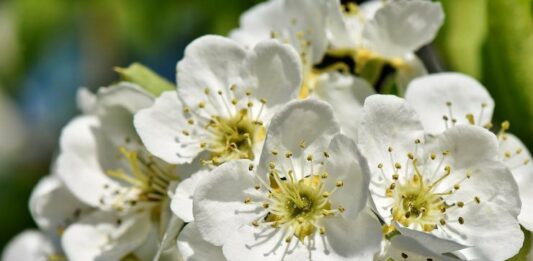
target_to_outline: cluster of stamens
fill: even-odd
[[[417,146],[421,143],[420,140],[415,140],[415,153],[407,153],[407,161],[403,167],[401,163],[394,161],[393,153],[393,148],[389,147],[388,149],[392,173],[386,173],[384,163],[379,163],[377,167],[381,173],[381,181],[385,181],[385,185],[384,197],[392,199],[392,204],[385,207],[390,209],[390,219],[406,227],[423,231],[428,232],[441,228],[444,232],[447,223],[454,222],[461,224],[465,223],[464,217],[460,216],[455,220],[450,220],[449,215],[453,210],[470,206],[474,206],[481,203],[481,199],[477,195],[467,202],[459,201],[455,201],[451,202],[448,198],[461,189],[462,183],[471,178],[472,172],[470,171],[454,173],[450,165],[446,165],[445,162],[450,152],[444,151],[439,154],[433,153],[429,154],[428,159],[416,158]],[[455,182],[451,187],[443,187],[441,183],[454,175]],[[390,233],[394,231],[393,226],[384,226],[385,233]]]
[[[108,193],[100,198],[100,204],[105,207],[110,207],[115,210],[122,211],[132,208],[139,208],[157,206],[168,196],[168,189],[171,182],[180,180],[175,171],[175,166],[167,164],[157,160],[151,155],[144,151],[131,151],[123,147],[119,147],[120,157],[126,164],[125,168],[113,170],[108,170],[106,174],[110,177],[119,182],[127,185],[113,190],[109,184],[105,184],[104,188]]]
[[[254,227],[266,226],[283,229],[286,244],[290,244],[294,236],[302,243],[306,237],[312,238],[315,232],[325,235],[327,230],[319,222],[324,218],[331,217],[343,213],[346,208],[331,201],[331,196],[345,185],[342,180],[337,180],[333,188],[326,188],[325,181],[330,176],[324,166],[324,160],[315,160],[313,155],[308,155],[305,160],[299,173],[294,172],[293,152],[288,151],[282,156],[278,151],[271,151],[272,155],[277,156],[278,162],[270,162],[269,167],[268,181],[262,179],[255,171],[252,164],[248,169],[253,172],[258,181],[255,189],[259,191],[268,191],[263,202],[253,202],[251,198],[245,198],[243,203],[252,204],[257,204],[266,210],[266,214],[251,222]],[[324,151],[322,159],[328,158],[329,154]],[[302,142],[301,147],[305,147],[306,143]]]
[[[206,100],[199,102],[196,108],[185,107],[183,113],[187,118],[187,122],[189,126],[182,131],[182,136],[177,138],[177,142],[184,143],[193,143],[205,150],[210,152],[209,158],[203,161],[204,164],[216,166],[230,160],[243,159],[254,159],[254,146],[264,140],[265,134],[264,122],[260,120],[267,101],[266,99],[255,99],[250,90],[244,91],[244,95],[238,90],[236,85],[232,85],[227,93],[222,90],[214,92],[207,88],[204,91]]]

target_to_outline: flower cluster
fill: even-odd
[[[330,0],[267,0],[243,14],[238,28],[226,36],[204,36],[190,43],[177,67],[177,89],[153,95],[141,83],[123,82],[101,89],[96,94],[80,89],[78,102],[83,114],[72,120],[62,131],[59,153],[50,174],[39,182],[31,197],[29,209],[40,230],[26,231],[15,238],[4,253],[4,260],[395,260],[505,260],[517,254],[525,240],[522,229],[533,230],[533,170],[530,153],[518,138],[509,133],[510,123],[492,124],[494,101],[479,81],[458,73],[428,74],[415,52],[434,38],[444,19],[441,4],[427,0],[372,1],[359,6],[350,1]]]

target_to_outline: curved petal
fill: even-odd
[[[341,217],[333,217],[323,220],[322,226],[324,226],[326,230],[325,236],[315,233],[311,246],[306,243],[299,242],[288,244],[284,241],[286,235],[281,231],[268,228],[259,232],[252,227],[248,226],[244,226],[228,236],[227,242],[224,244],[223,249],[224,254],[228,260],[295,260],[371,260],[374,255],[379,249],[381,239],[380,224],[372,215],[362,212],[360,216],[353,219],[348,219]]]
[[[463,245],[451,240],[440,238],[432,234],[406,228],[400,225],[395,222],[395,226],[401,234],[405,237],[410,238],[415,241],[426,249],[433,251],[440,254],[453,252],[467,248],[468,246]],[[418,254],[423,254],[422,252]]]
[[[518,219],[523,226],[530,231],[533,231],[533,191],[531,188],[533,185],[533,164],[531,155],[526,146],[514,135],[507,133],[500,142],[499,150],[505,164],[511,171],[514,178],[518,185],[520,194],[520,198],[522,202],[522,208]]]
[[[183,136],[179,136],[187,125],[187,119],[183,114],[183,103],[178,99],[176,91],[167,91],[157,98],[153,106],[139,111],[135,115],[134,121],[135,127],[146,148],[154,155],[169,163],[179,164],[192,162],[195,157],[200,153],[201,149],[198,140],[196,143],[184,140]]]
[[[244,68],[251,71],[251,80],[247,83],[252,86],[256,86],[253,92],[256,97],[268,100],[266,106],[271,107],[284,104],[298,96],[302,80],[302,66],[298,54],[290,47],[273,40],[266,40],[257,44],[254,49],[252,54],[249,54],[244,64]]]
[[[8,242],[3,251],[1,260],[6,261],[17,261],[21,260],[30,261],[35,261],[48,260],[50,256],[54,256],[58,254],[55,249],[50,239],[48,238],[42,233],[36,230],[27,230],[15,236],[15,237]]]
[[[251,48],[261,41],[272,37],[291,44],[299,53],[306,52],[312,63],[316,63],[320,62],[325,52],[327,46],[326,35],[326,14],[320,2],[311,0],[270,0],[259,4],[247,11],[241,16],[240,23],[240,28],[231,32],[230,37],[242,43]],[[310,45],[305,45],[304,41],[309,41]]]
[[[339,134],[334,137],[331,142],[328,150],[329,156],[326,162],[325,167],[329,174],[329,178],[324,180],[326,188],[335,187],[335,183],[339,181],[343,181],[343,186],[337,189],[335,193],[330,197],[332,202],[342,205],[345,209],[343,215],[348,218],[354,218],[360,215],[360,211],[365,209],[368,195],[368,189],[370,181],[370,175],[366,160],[360,153],[355,143],[346,136]]]
[[[355,140],[357,140],[357,131],[361,118],[361,112],[364,101],[367,97],[375,93],[372,86],[367,82],[357,77],[342,74],[340,73],[335,72],[321,75],[316,85],[313,93],[314,97],[327,102],[332,106],[336,117],[338,120],[341,127],[342,133]]]
[[[41,179],[34,189],[30,197],[29,205],[32,216],[36,223],[42,230],[54,233],[64,230],[65,226],[75,221],[83,215],[89,212],[91,208],[83,203],[72,194],[64,185],[58,177],[50,175]]]
[[[177,65],[177,75],[178,93],[181,100],[188,107],[193,108],[197,108],[200,103],[205,101],[205,89],[209,89],[209,91],[215,93],[221,89],[225,93],[230,93],[230,89],[233,85],[243,88],[247,88],[251,85],[245,80],[249,77],[248,72],[243,71],[242,64],[250,51],[241,46],[233,40],[224,37],[208,35],[199,38],[189,44],[185,50],[184,58]],[[221,105],[213,104],[218,109],[224,109]]]
[[[425,242],[423,243],[417,241],[413,238],[401,235],[396,235],[398,236],[393,237],[380,255],[380,260],[387,260],[391,259],[396,260],[400,260],[408,258],[410,260],[429,260],[452,261],[457,261],[457,259],[442,255],[442,253],[435,252],[435,251],[426,247]]]
[[[476,80],[466,75],[457,73],[438,73],[419,78],[411,82],[406,93],[406,99],[409,103],[418,113],[427,132],[434,134],[441,133],[449,127],[453,126],[452,119],[456,120],[457,124],[474,124],[480,126],[484,126],[491,122],[494,108],[494,102],[487,90]],[[442,118],[447,116],[448,120]]]
[[[62,240],[62,244],[67,257],[71,260],[93,260],[97,259],[110,260],[117,260],[125,256],[137,248],[144,242],[150,231],[150,216],[141,214],[124,217],[120,217],[112,213],[98,211],[86,216],[76,223],[69,226],[63,235]]]
[[[287,152],[293,153],[294,161],[299,162],[305,157],[310,154],[316,154],[322,157],[323,151],[328,147],[329,143],[334,135],[340,133],[340,128],[334,116],[332,108],[327,103],[312,99],[308,99],[303,101],[295,101],[288,104],[281,109],[272,119],[271,124],[268,130],[259,165],[259,173],[266,176],[270,161],[275,161],[276,156],[271,153],[273,151],[278,151],[283,154]],[[300,164],[296,164],[294,171],[296,173],[301,173]],[[290,169],[287,165],[286,169]]]
[[[133,117],[134,113],[140,110],[151,106],[154,101],[154,97],[149,94],[135,84],[122,82],[116,85],[99,89],[96,95],[96,111],[101,124],[101,128],[110,141],[117,146],[140,146],[139,138],[133,126]]]
[[[441,135],[437,136],[434,141],[428,144],[426,148],[427,153],[434,153],[439,154],[446,151],[448,154],[444,158],[442,166],[448,165],[451,171],[451,175],[441,181],[435,189],[437,191],[446,191],[458,184],[460,185],[460,189],[456,191],[446,199],[446,201],[453,202],[459,201],[470,202],[476,197],[482,202],[489,202],[492,204],[499,205],[513,215],[518,216],[521,204],[518,192],[518,186],[514,180],[509,170],[499,161],[498,148],[498,144],[495,135],[483,128],[469,125],[460,125],[446,131]],[[434,161],[434,165],[428,169],[435,169],[440,163]]]
[[[465,219],[464,225],[456,224],[450,224],[452,230],[457,232],[457,240],[463,239],[461,243],[473,246],[458,252],[462,254],[469,260],[486,260],[491,261],[502,260],[506,260],[516,255],[522,246],[524,241],[524,235],[515,216],[510,214],[503,208],[495,204],[483,204],[478,208],[466,208],[467,213],[464,213]],[[487,224],[492,225],[487,229]]]
[[[361,151],[368,161],[371,170],[377,170],[378,164],[384,164],[383,169],[385,173],[394,173],[394,169],[393,163],[389,164],[391,158],[397,160],[406,158],[406,155],[410,152],[414,153],[417,140],[423,142],[424,133],[423,128],[414,110],[409,106],[405,100],[394,96],[384,95],[373,95],[366,99],[362,114],[362,119],[358,134],[358,139]]]
[[[427,70],[423,62],[414,54],[407,54],[402,61],[405,63],[397,68],[397,72],[395,76],[395,81],[399,89],[399,96],[405,97],[405,93],[409,86],[410,82],[417,78],[422,77],[428,74]]]
[[[323,223],[326,229],[327,239],[324,241],[317,239],[319,250],[322,243],[326,242],[327,246],[321,246],[325,249],[329,249],[330,253],[317,251],[319,254],[317,260],[325,260],[329,258],[336,260],[372,260],[375,253],[380,249],[381,235],[381,227],[374,215],[362,211],[357,218],[351,219],[336,217]],[[323,257],[320,256],[323,252]]]
[[[207,170],[201,170],[190,177],[186,179],[179,183],[177,187],[174,195],[171,202],[171,208],[173,213],[185,222],[189,223],[190,222],[194,221],[193,214],[193,196],[197,186],[199,182],[211,173]]]
[[[413,52],[434,39],[444,19],[444,15],[441,4],[422,0],[409,1],[404,0],[392,1],[376,11],[374,18],[368,21],[363,30],[363,38],[367,41],[370,48],[376,52],[388,58],[398,57],[402,57],[408,53]]]
[[[100,200],[102,196],[107,193],[105,189],[113,191],[122,186],[116,182],[105,174],[105,166],[113,167],[112,162],[116,154],[116,148],[114,148],[100,130],[100,123],[96,117],[92,116],[80,116],[71,121],[63,130],[60,140],[60,144],[61,152],[57,160],[57,173],[71,192],[82,201],[91,206],[96,207],[100,206]]]
[[[194,219],[200,232],[205,240],[213,244],[218,246],[222,245],[230,234],[234,234],[239,227],[245,226],[249,226],[256,216],[259,216],[264,209],[258,205],[245,204],[244,200],[249,197],[252,200],[258,201],[262,198],[259,193],[254,187],[257,183],[248,169],[251,162],[247,160],[239,160],[226,163],[216,168],[206,177],[201,180],[197,186],[193,199],[193,211]]]
[[[187,224],[181,232],[177,240],[177,246],[185,261],[201,261],[205,260],[220,261],[225,261],[225,259],[222,252],[222,248],[214,245],[202,239],[202,238],[197,228],[195,222]]]

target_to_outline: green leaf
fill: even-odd
[[[125,68],[116,67],[115,70],[120,76],[121,80],[131,82],[137,84],[153,95],[158,96],[163,92],[175,89],[175,85],[170,82],[147,67],[141,64],[137,63],[132,63],[129,67]]]
[[[465,73],[479,79],[481,78],[482,64],[481,56],[482,54],[481,50],[487,33],[486,26],[486,4],[487,0],[470,0],[466,1],[460,0],[441,0],[445,13],[445,23],[439,32],[438,36],[435,43],[444,61],[451,69]]]
[[[527,144],[531,146],[533,139],[533,96],[533,21],[531,15],[531,0],[489,0],[487,4],[489,32],[484,50],[483,71],[482,81],[489,90],[496,101],[496,115],[499,120],[509,120],[512,126],[511,131],[521,138]]]

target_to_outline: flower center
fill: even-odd
[[[167,198],[168,189],[171,183],[179,180],[179,178],[175,173],[175,166],[164,163],[154,158],[146,152],[131,151],[121,146],[119,149],[121,156],[125,161],[125,167],[114,170],[107,170],[107,175],[119,182],[126,185],[119,189],[111,190],[109,185],[104,185],[104,189],[108,190],[108,194],[101,197],[100,202],[102,205],[109,206],[116,210],[121,211],[128,208],[158,205]]]
[[[387,204],[382,206],[384,210],[390,210],[390,216],[384,213],[385,218],[410,228],[428,232],[438,229],[446,231],[446,224],[450,222],[464,224],[465,220],[462,216],[457,217],[455,210],[466,207],[474,207],[481,203],[481,199],[475,195],[465,201],[461,201],[456,197],[451,198],[471,177],[473,173],[470,169],[452,172],[451,166],[445,164],[450,151],[444,151],[439,155],[430,152],[428,159],[420,159],[424,163],[419,163],[419,158],[415,157],[416,153],[409,152],[407,156],[407,162],[405,166],[396,161],[394,155],[392,147],[388,148],[390,165],[388,169],[383,162],[377,166],[381,173],[374,182],[382,189],[371,189],[374,194],[390,199]],[[395,230],[393,225],[385,225],[383,229],[386,234],[393,235]],[[417,139],[415,143],[415,152],[421,141]],[[393,172],[387,174],[386,169]]]
[[[265,218],[267,222],[273,222],[273,226],[287,225],[292,227],[294,234],[298,239],[302,240],[307,236],[312,235],[316,229],[316,222],[320,219],[331,214],[331,204],[326,193],[324,193],[323,184],[319,175],[318,176],[306,177],[295,182],[288,180],[280,180],[279,185],[275,179],[271,185],[273,188],[271,195],[271,201],[272,207],[269,213]]]
[[[268,225],[274,228],[283,228],[287,235],[285,239],[287,243],[291,242],[293,235],[303,242],[305,238],[312,236],[317,230],[323,236],[326,232],[325,227],[320,226],[320,221],[325,218],[337,215],[342,213],[346,210],[343,206],[334,204],[331,200],[331,196],[339,189],[343,187],[343,180],[338,180],[334,183],[333,188],[328,189],[325,182],[329,175],[325,169],[323,161],[314,161],[312,155],[307,156],[307,160],[302,164],[301,173],[296,173],[291,167],[290,169],[286,166],[295,166],[292,160],[292,152],[286,152],[285,158],[289,163],[285,166],[279,161],[279,165],[271,161],[269,168],[269,181],[264,181],[254,172],[260,184],[255,187],[258,191],[262,187],[268,191],[268,195],[265,196],[266,201],[262,202],[258,202],[267,212],[256,220],[252,222],[252,226]],[[244,203],[253,203],[250,198],[245,198]],[[277,156],[279,152],[273,151],[272,154]],[[249,171],[254,171],[252,164]],[[304,169],[311,170],[304,174]],[[325,152],[324,155],[330,155]]]
[[[394,191],[393,196],[394,200],[394,204],[392,208],[392,219],[405,226],[413,224],[417,225],[417,227],[421,227],[424,231],[428,232],[433,230],[444,214],[442,210],[447,208],[441,194],[433,193],[431,185],[425,183],[419,175],[416,175],[406,183],[398,185]]]
[[[233,117],[228,119],[217,116],[213,116],[208,126],[213,132],[214,136],[213,141],[210,145],[209,149],[211,152],[211,162],[217,165],[227,161],[239,159],[247,159],[254,160],[253,148],[254,150],[254,144],[264,139],[265,130],[263,126],[253,122],[248,115],[248,110],[243,109]]]

